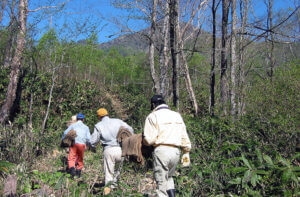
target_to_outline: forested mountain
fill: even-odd
[[[103,43],[99,44],[99,48],[101,49],[108,50],[114,47],[114,48],[118,48],[120,50],[129,51],[133,50],[142,52],[146,52],[148,49],[148,43],[147,38],[139,33],[132,33],[134,34],[129,34],[120,36],[110,41]]]
[[[118,36],[110,41],[105,42],[99,44],[99,48],[107,51],[108,50],[112,48],[117,48],[121,54],[125,54],[129,52],[133,53],[138,52],[147,52],[150,50],[149,49],[150,28],[148,28],[135,32],[129,33],[122,35]],[[184,36],[184,39],[188,39],[192,42],[196,39],[196,35],[194,35],[194,32],[197,32],[197,36],[200,37],[199,40],[205,40],[212,36],[209,33],[204,31],[200,28],[198,28],[192,25],[183,22],[179,25],[182,27],[186,26],[184,25],[189,25],[188,26],[187,30]],[[162,22],[158,22],[157,26],[160,31],[162,31],[163,26]],[[159,35],[159,33],[157,33],[157,38]]]
[[[102,107],[106,108],[110,117],[120,118],[133,127],[135,133],[143,133],[145,120],[151,111],[150,98],[155,94],[161,94],[170,108],[182,115],[192,146],[190,154],[191,164],[187,168],[178,163],[174,179],[176,196],[299,196],[300,150],[299,136],[300,102],[299,5],[292,1],[288,1],[288,6],[276,1],[221,0],[181,1],[112,1],[113,5],[128,14],[127,22],[131,20],[143,20],[149,27],[137,32],[119,18],[107,20],[125,29],[128,34],[116,34],[116,38],[108,42],[100,43],[95,22],[88,17],[83,21],[84,15],[68,23],[70,8],[78,7],[76,2],[11,0],[0,2],[0,176],[0,196],[101,196],[105,194],[103,160],[103,147],[99,144],[95,150],[89,149],[85,151],[83,171],[80,178],[71,179],[66,169],[67,149],[60,147],[62,136],[72,116],[82,112],[85,116],[85,122],[92,135],[97,121],[97,110]],[[125,159],[117,187],[110,191],[109,196],[154,196],[156,184],[153,174],[152,158],[148,155],[143,166]],[[53,16],[66,16],[63,26],[51,21]],[[51,19],[45,31],[37,25],[44,18]],[[36,36],[37,32],[43,32],[41,36]]]

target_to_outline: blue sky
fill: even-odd
[[[97,31],[98,39],[100,43],[108,41],[116,37],[122,28],[112,22],[116,19],[122,21],[121,24],[124,24],[127,20],[126,16],[130,13],[114,8],[111,4],[111,0],[29,0],[29,9],[32,10],[42,6],[55,5],[68,1],[63,12],[54,12],[54,9],[44,10],[30,13],[28,20],[30,24],[35,24],[35,31],[31,33],[38,38],[46,31],[48,30],[51,22],[51,26],[55,28],[61,36],[71,40],[79,40],[88,37],[91,30]],[[299,0],[274,0],[274,11],[290,7],[293,10],[297,4],[299,7]],[[252,0],[253,6],[253,10],[256,16],[261,17],[266,16],[266,6],[263,2],[267,0]],[[135,30],[140,30],[146,28],[148,25],[141,21],[135,21],[131,20],[129,23],[130,27]],[[2,21],[4,25],[8,22],[8,17]],[[211,9],[207,9],[209,13]],[[78,33],[81,29],[82,32]],[[221,15],[220,11],[218,15]]]
[[[122,21],[121,25],[127,19],[126,16],[128,14],[126,11],[114,8],[111,4],[110,0],[70,0],[66,5],[64,11],[58,13],[53,11],[52,17],[50,17],[48,13],[46,16],[41,13],[48,12],[47,10],[39,11],[39,13],[34,13],[29,16],[29,21],[36,21],[35,15],[44,15],[40,17],[44,19],[38,23],[39,32],[36,32],[37,36],[41,32],[43,32],[49,29],[49,25],[51,20],[51,26],[55,28],[61,35],[74,40],[77,40],[85,38],[89,36],[89,34],[84,32],[80,34],[76,34],[74,29],[91,30],[93,29],[98,35],[98,39],[99,43],[108,41],[116,37],[120,31],[121,27],[111,22],[116,19]],[[129,24],[131,28],[135,30],[139,30],[147,27],[147,24],[143,23],[140,21],[130,21]],[[47,5],[47,0],[40,1],[36,0],[31,0],[29,6],[33,10],[39,7]],[[60,3],[65,1],[58,0],[50,5],[55,5],[56,3]],[[68,26],[64,26],[65,23]],[[85,26],[82,24],[88,24]],[[92,26],[94,27],[87,27]]]

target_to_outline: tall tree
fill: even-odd
[[[190,27],[191,29],[191,24],[197,14],[201,8],[205,8],[208,1],[209,0],[206,0],[202,1],[195,1],[192,3],[192,7],[190,15],[186,23],[182,23],[181,28],[178,28],[178,36],[179,34],[178,41],[178,48],[181,59],[182,68],[185,79],[186,85],[187,90],[191,104],[195,111],[195,114],[198,114],[199,108],[198,110],[198,105],[193,87],[189,72],[188,63],[186,59],[186,55],[184,51],[184,46],[185,40],[188,38],[184,38],[186,32]]]
[[[216,14],[220,0],[219,0],[216,5],[216,0],[213,0],[212,3],[212,9],[211,7],[212,15],[212,49],[211,62],[210,81],[210,104],[209,109],[211,117],[212,116],[214,116],[215,112],[214,107],[215,109],[215,74],[216,56]]]
[[[179,0],[170,0],[169,4],[170,12],[169,22],[170,24],[170,34],[169,32],[170,38],[170,47],[171,51],[172,67],[172,84],[173,100],[173,104],[178,110],[179,95],[179,91],[178,72],[179,61],[178,50],[178,43],[179,17]]]
[[[163,1],[160,1],[161,9],[163,10],[164,14],[163,23],[162,36],[162,40],[160,48],[159,60],[160,66],[160,94],[164,96],[163,97],[167,99],[168,95],[167,86],[168,81],[167,80],[167,75],[169,60],[169,49],[168,45],[169,37],[169,4],[166,0],[164,4],[163,5]]]
[[[236,82],[236,78],[237,60],[236,42],[237,32],[237,23],[236,4],[236,0],[231,0],[231,17],[232,17],[231,34],[231,78],[230,96],[230,100],[231,106],[230,111],[232,118],[235,118],[236,112],[236,86],[237,86]]]
[[[221,43],[222,47],[221,52],[221,66],[220,85],[220,93],[221,109],[225,115],[227,114],[228,96],[228,88],[227,69],[227,52],[228,46],[227,48],[228,36],[228,25],[229,5],[229,0],[222,0],[222,39]]]
[[[6,98],[3,105],[2,106],[0,112],[0,123],[4,123],[8,118],[12,107],[16,97],[16,93],[19,76],[20,68],[21,68],[23,52],[25,47],[26,41],[26,25],[27,21],[28,5],[28,0],[19,0],[18,11],[19,32],[17,33],[16,48],[15,53],[12,59],[11,66],[10,81],[7,89]]]
[[[274,41],[273,24],[273,11],[272,13],[273,7],[273,0],[268,0],[267,7],[268,5],[268,9],[267,26],[267,33],[266,38],[268,49],[268,62],[267,67],[268,65],[267,72],[268,76],[272,79],[271,80],[273,79],[274,67],[275,63],[274,58]]]
[[[244,49],[245,41],[245,30],[248,19],[248,0],[241,0],[240,3],[241,23],[241,27],[239,39],[240,50],[239,55],[239,75],[238,82],[239,86],[238,105],[238,114],[239,116],[244,115],[245,111],[245,81],[246,83],[245,74],[245,47]]]
[[[152,9],[151,22],[151,27],[150,36],[149,43],[150,41],[149,48],[149,61],[151,73],[152,80],[154,85],[155,92],[156,94],[160,94],[160,85],[159,80],[155,71],[155,50],[154,46],[156,30],[156,20],[157,4],[157,0],[152,0],[153,5]]]

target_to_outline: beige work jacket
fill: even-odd
[[[155,108],[152,113],[149,114],[145,121],[144,134],[144,142],[148,145],[158,146],[161,145],[169,145],[178,147],[182,148],[184,152],[189,152],[191,148],[191,143],[187,133],[185,124],[180,114],[177,112],[170,110],[167,105],[163,104]]]

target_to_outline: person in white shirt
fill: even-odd
[[[183,152],[182,161],[183,166],[189,166],[190,162],[189,153],[191,149],[191,143],[187,133],[185,124],[180,114],[177,112],[170,110],[168,106],[161,95],[154,95],[151,99],[151,110],[154,110],[146,117],[143,135],[143,143],[146,145],[150,146],[150,145],[154,146],[153,159],[154,173],[154,177],[156,181],[157,185],[156,193],[159,197],[163,197],[167,196],[171,197],[175,196],[175,189],[174,182],[172,176],[174,176],[176,167],[179,161],[180,157],[180,152],[179,148],[181,148]]]
[[[100,120],[95,126],[94,131],[91,137],[91,145],[94,149],[100,140],[104,150],[103,155],[104,153],[104,162],[103,167],[104,165],[105,181],[105,185],[111,184],[111,188],[113,188],[117,180],[114,179],[114,168],[116,163],[121,161],[122,152],[120,144],[117,140],[117,135],[120,129],[120,127],[124,127],[132,133],[134,132],[132,127],[123,121],[119,119],[114,118],[110,118],[106,109],[101,107],[97,112],[98,119]]]

